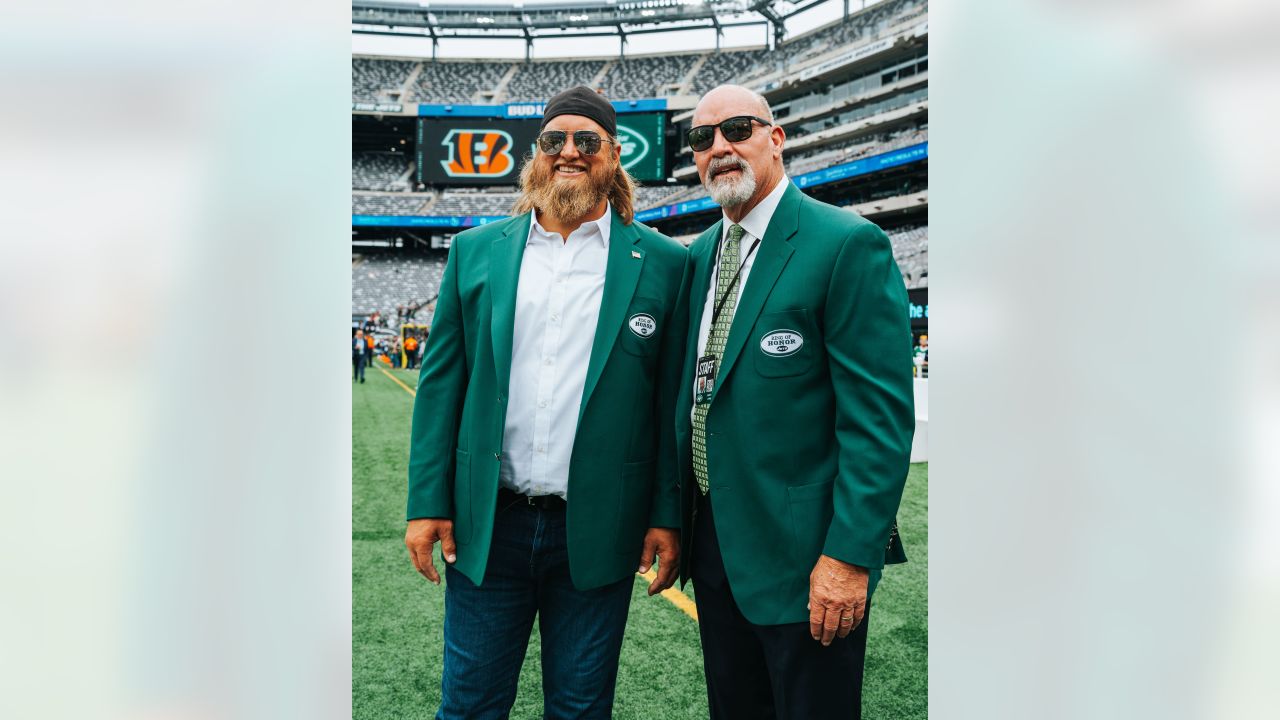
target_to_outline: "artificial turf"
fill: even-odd
[[[439,698],[442,655],[443,588],[432,585],[413,570],[403,544],[405,493],[412,396],[375,367],[368,370],[365,384],[352,386],[352,563],[353,569],[352,716],[361,720],[433,718]],[[927,717],[927,463],[912,465],[898,520],[910,562],[887,569],[874,596],[864,684],[863,717],[872,720],[913,720]],[[708,715],[696,622],[663,598],[645,596],[646,581],[636,579],[620,664],[614,718],[637,720],[698,719]],[[530,641],[511,718],[541,718],[539,640],[536,629]],[[390,373],[415,390],[416,372],[394,370]],[[684,589],[692,598],[691,584]]]

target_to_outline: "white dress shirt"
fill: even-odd
[[[759,245],[752,254],[746,255],[757,239],[762,241],[774,213],[789,184],[789,179],[784,174],[770,193],[738,223],[745,231],[739,243],[739,258],[742,268],[737,281],[739,302],[756,258],[760,251]],[[698,334],[697,358],[704,354],[711,327],[712,317],[717,299],[716,294],[720,252],[713,251],[712,256],[716,262],[712,268]],[[734,224],[725,214],[721,230],[721,246],[726,241],[730,227]],[[722,312],[732,321],[736,307],[736,302],[732,309],[726,304]],[[690,391],[696,395],[696,387]]]
[[[542,228],[533,212],[521,263],[516,298],[509,393],[499,478],[503,486],[521,494],[567,496],[568,473],[584,386],[603,294],[612,211],[608,204],[602,218],[584,223],[565,239]]]

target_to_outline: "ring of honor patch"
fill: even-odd
[[[798,351],[804,344],[804,337],[798,332],[787,329],[780,329],[768,333],[761,338],[760,345],[761,351],[768,356],[781,357],[791,355]]]
[[[628,321],[628,325],[631,331],[640,338],[649,338],[655,333],[657,325],[655,320],[651,315],[643,313],[632,315]]]

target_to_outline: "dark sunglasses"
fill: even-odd
[[[737,116],[726,119],[717,125],[704,125],[691,128],[687,133],[686,138],[691,149],[696,152],[701,152],[707,150],[714,144],[715,130],[718,126],[722,134],[729,142],[736,143],[741,142],[751,137],[753,130],[753,122],[757,122],[765,126],[773,126],[771,122],[755,116]]]
[[[579,153],[586,155],[595,155],[600,149],[602,141],[612,143],[612,139],[602,138],[600,134],[589,130],[581,130],[573,133],[574,144]],[[538,145],[542,152],[548,155],[557,155],[564,149],[568,135],[567,131],[553,131],[542,132],[537,139]]]

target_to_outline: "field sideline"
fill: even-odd
[[[413,396],[376,367],[368,369],[366,383],[352,387],[352,563],[353,569],[352,716],[361,720],[403,720],[434,718],[439,692],[444,588],[431,585],[411,568],[403,542],[409,428]],[[910,562],[887,570],[875,595],[864,688],[864,717],[870,720],[919,720],[927,716],[927,463],[912,465],[898,520]],[[706,719],[708,715],[696,622],[666,598],[645,596],[646,581],[637,578],[622,654],[614,717],[630,720]],[[534,631],[520,680],[519,692],[511,718],[541,718],[539,638]],[[417,371],[389,371],[408,388],[416,388]],[[691,584],[683,592],[693,598]]]

